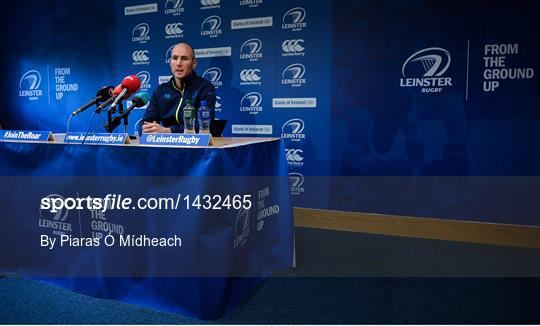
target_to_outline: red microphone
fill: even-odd
[[[129,98],[133,93],[137,92],[141,85],[141,81],[136,75],[131,75],[126,77],[122,80],[121,84],[114,89],[113,94],[116,96],[110,108],[112,111],[120,100]]]
[[[122,85],[120,83],[119,85],[113,88],[113,96],[115,96],[115,97],[119,95],[123,89]]]
[[[138,77],[134,75],[125,77],[122,81],[121,84],[114,88],[113,92],[111,97],[104,102],[96,109],[96,113],[98,113],[114,101],[114,103],[111,107],[112,110],[121,99],[127,99],[131,94],[136,92],[140,87],[141,83]]]

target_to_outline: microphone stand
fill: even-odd
[[[118,107],[118,110],[119,116],[125,116],[123,117],[124,127],[124,133],[128,134],[128,136],[131,138],[129,139],[134,139],[137,137],[130,135],[129,136],[128,122],[128,114],[124,115],[123,104],[120,100]]]
[[[107,131],[112,133],[116,127],[112,124],[113,121],[117,121],[119,116],[122,119],[123,119],[124,125],[124,132],[128,135],[130,139],[136,139],[136,136],[130,135],[128,131],[129,131],[128,126],[129,125],[128,118],[129,112],[130,110],[126,111],[124,115],[124,109],[122,101],[120,101],[117,106],[119,115],[115,118],[113,120],[112,116],[113,110],[115,114],[116,112],[116,108],[112,109],[108,111],[107,123],[105,127]],[[115,125],[118,126],[119,123]]]
[[[128,125],[129,124],[128,120],[129,112],[131,110],[126,111],[126,114],[123,114],[123,107],[122,103],[120,103],[119,114],[120,112],[121,116],[123,115],[124,128],[124,132],[128,135],[130,139],[136,139],[136,136],[129,134],[129,130]]]
[[[112,121],[112,111],[115,109],[109,109],[107,112],[107,122],[106,126],[110,126]],[[112,130],[107,130],[107,131],[112,133]]]

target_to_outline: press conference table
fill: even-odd
[[[0,233],[0,272],[14,273],[43,280],[68,289],[96,297],[114,299],[143,306],[186,314],[205,319],[219,318],[252,292],[256,286],[276,270],[294,267],[294,232],[287,170],[283,142],[277,138],[214,138],[214,146],[191,148],[139,145],[136,140],[128,145],[79,145],[62,143],[63,134],[55,134],[55,141],[43,143],[21,142],[0,142],[0,169],[3,187],[0,193],[4,203]],[[113,209],[100,213],[96,210],[66,210],[51,212],[40,208],[40,201],[47,197],[82,198],[88,196],[104,198],[107,194],[135,198],[175,198],[180,204],[174,209]],[[180,238],[179,245],[162,247],[114,246],[79,246],[70,242],[74,239],[103,238],[108,235],[116,237]],[[223,206],[225,196],[249,196],[250,208]],[[195,197],[212,198],[212,208],[196,207]],[[43,245],[43,236],[59,239],[53,250]],[[60,237],[71,238],[65,246],[59,247]]]
[[[213,145],[209,146],[198,146],[203,148],[223,148],[254,144],[264,142],[269,142],[279,140],[279,138],[267,137],[213,137]],[[53,135],[55,139],[53,142],[49,142],[49,144],[63,144],[65,133],[57,133]],[[131,144],[119,145],[122,146],[149,146],[147,145],[139,145],[139,138],[131,140]],[[165,145],[150,145],[153,147],[169,147],[171,146]]]

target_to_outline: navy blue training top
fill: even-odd
[[[195,117],[198,117],[197,113],[202,101],[205,100],[207,106],[210,111],[210,130],[212,130],[215,113],[216,94],[214,86],[207,80],[199,76],[193,71],[191,75],[183,79],[183,89],[178,89],[175,84],[173,76],[169,81],[158,86],[154,91],[142,120],[152,122],[161,122],[164,127],[169,127],[173,133],[180,133],[184,131],[183,120],[183,108],[185,107],[187,100],[191,100],[191,104],[197,111]],[[195,125],[196,132],[198,130],[198,119]]]

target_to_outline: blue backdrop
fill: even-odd
[[[3,41],[6,47],[3,53],[6,77],[3,81],[7,104],[1,111],[0,119],[7,129],[22,129],[51,130],[57,132],[65,132],[67,120],[71,112],[94,97],[99,86],[113,83],[115,74],[114,59],[114,5],[106,1],[79,2],[58,0],[54,1],[38,0],[26,5],[13,1],[7,2],[2,12],[4,28],[8,36]],[[76,130],[87,130],[89,114],[74,120],[72,127]],[[93,122],[97,127],[97,121],[104,121],[103,117],[99,117]]]
[[[4,82],[9,104],[0,117],[9,128],[64,130],[69,113],[93,97],[96,89],[103,85],[116,84],[127,74],[137,74],[144,80],[143,88],[151,91],[170,74],[167,56],[170,47],[179,42],[189,42],[196,48],[199,64],[197,72],[213,82],[218,92],[217,118],[228,120],[225,136],[281,136],[286,138],[286,154],[295,206],[339,209],[449,218],[482,219],[488,221],[539,225],[532,216],[509,214],[499,216],[491,211],[503,211],[492,204],[498,198],[496,192],[480,201],[485,188],[504,187],[507,179],[469,179],[479,176],[536,176],[540,168],[540,118],[537,68],[538,44],[532,36],[539,26],[535,18],[539,5],[531,1],[478,1],[438,2],[417,0],[389,1],[272,1],[220,0],[96,1],[90,3],[58,1],[36,1],[33,6],[8,5],[3,23],[10,37],[6,42],[12,51],[4,53],[8,77]],[[85,130],[90,120],[90,111],[74,119],[72,130]],[[136,110],[131,117],[130,132],[144,110]],[[97,116],[90,129],[101,128],[104,117]],[[469,177],[435,180],[427,176],[462,176]],[[337,178],[342,176],[370,176],[375,179]],[[378,179],[386,176],[404,176],[409,178]],[[471,210],[470,203],[479,203],[480,207]],[[391,193],[397,186],[403,192]],[[523,184],[522,180],[511,180],[516,184]]]
[[[180,42],[188,42],[195,48],[198,59],[197,73],[212,81],[217,90],[218,101],[216,111],[216,118],[229,120],[224,136],[278,136],[289,137],[287,141],[288,164],[292,170],[313,175],[328,175],[327,161],[330,156],[330,132],[328,125],[330,115],[331,37],[331,2],[293,1],[159,1],[152,3],[139,1],[118,1],[116,8],[116,36],[117,80],[128,74],[139,74],[147,82],[142,84],[151,91],[160,83],[171,77],[169,62],[171,47]],[[145,110],[139,110],[132,117],[136,122]]]
[[[401,1],[341,1],[334,6],[333,41],[332,110],[331,127],[335,152],[344,155],[336,158],[338,174],[378,175],[537,175],[540,167],[539,124],[539,85],[537,76],[539,45],[528,33],[540,27],[535,15],[539,8],[538,3],[527,1],[461,1],[457,2]],[[418,80],[426,86],[410,86]],[[443,60],[439,63],[430,62],[437,56]],[[432,81],[439,86],[427,86]],[[433,72],[426,69],[436,66]],[[357,159],[346,159],[352,155]],[[431,56],[422,60],[415,59]]]

